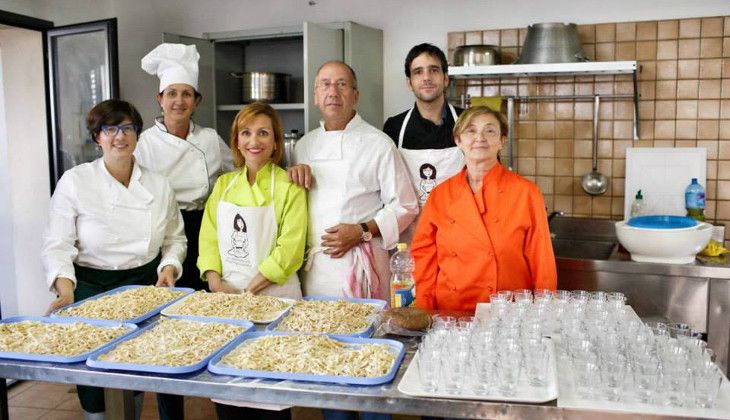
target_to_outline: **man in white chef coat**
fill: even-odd
[[[400,234],[418,214],[418,202],[410,182],[409,175],[393,141],[385,134],[362,119],[355,110],[359,94],[355,72],[345,62],[331,61],[324,64],[317,73],[314,89],[315,103],[322,115],[320,126],[307,134],[297,142],[294,155],[297,166],[290,170],[290,178],[301,184],[309,184],[302,179],[306,171],[299,170],[306,165],[311,169],[311,187],[309,193],[309,230],[308,237],[309,255],[301,276],[304,294],[357,297],[388,298],[390,276],[388,250],[396,245]]]

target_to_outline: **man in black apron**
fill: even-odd
[[[412,48],[406,57],[405,66],[406,82],[416,99],[414,107],[387,120],[383,129],[396,143],[410,174],[413,186],[419,197],[419,204],[422,208],[432,188],[457,173],[464,165],[463,155],[454,142],[452,132],[455,122],[462,110],[447,103],[445,91],[449,83],[447,59],[438,47],[424,42]],[[409,243],[417,222],[416,220],[401,235],[401,241]]]

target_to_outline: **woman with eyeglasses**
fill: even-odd
[[[87,127],[92,138],[102,150],[102,157],[92,162],[82,164],[66,171],[58,182],[50,204],[50,220],[44,236],[42,255],[48,285],[59,297],[50,304],[48,312],[80,300],[124,285],[145,285],[172,286],[180,275],[186,250],[183,222],[172,189],[165,178],[136,164],[133,155],[142,123],[141,115],[130,103],[113,98],[93,106],[87,117]],[[103,389],[95,387],[78,386],[78,394],[86,419],[103,419],[105,411]],[[141,393],[137,403],[141,407]]]
[[[555,289],[557,285],[556,267],[542,194],[534,183],[504,168],[498,161],[499,153],[507,139],[507,124],[503,115],[487,107],[479,106],[464,111],[456,122],[453,132],[456,145],[464,154],[466,165],[461,171],[433,189],[425,205],[413,238],[411,252],[415,260],[416,302],[418,306],[427,309],[474,311],[478,302],[488,302],[491,295],[500,290],[535,289]]]

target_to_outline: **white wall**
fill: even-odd
[[[412,98],[404,83],[403,60],[410,47],[425,40],[446,49],[446,33],[451,31],[525,27],[530,23],[552,21],[587,23],[665,19],[688,17],[730,15],[730,0],[689,1],[685,0],[615,0],[611,2],[600,0],[518,0],[503,2],[480,0],[317,0],[313,7],[305,0],[100,0],[0,0],[0,9],[28,14],[28,4],[32,4],[33,15],[60,25],[111,17],[119,17],[120,68],[122,96],[136,104],[148,124],[159,110],[153,98],[156,86],[154,78],[145,74],[139,67],[139,59],[160,41],[160,32],[169,32],[198,37],[207,32],[295,25],[303,21],[322,22],[350,20],[382,29],[384,33],[384,115],[392,115],[412,105]]]
[[[3,104],[0,108],[0,206],[0,265],[3,269],[0,297],[4,317],[17,314],[43,314],[52,297],[47,291],[40,259],[43,229],[47,223],[50,190],[49,183],[49,166],[46,123],[42,37],[39,32],[20,29],[0,29],[0,55],[2,63],[2,76]]]

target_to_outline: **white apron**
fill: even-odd
[[[311,159],[312,174],[317,186],[309,192],[309,204],[310,224],[308,232],[310,246],[303,274],[303,287],[305,296],[323,295],[328,296],[340,296],[364,298],[388,298],[389,278],[380,279],[377,273],[376,267],[390,264],[387,252],[374,252],[374,247],[380,246],[380,238],[373,238],[372,243],[363,243],[355,247],[341,258],[334,259],[322,252],[326,249],[321,246],[321,236],[326,229],[341,223],[341,215],[342,197],[348,197],[346,190],[346,179],[351,176],[347,160],[343,158],[342,149],[343,131],[324,132],[328,147],[318,149]]]
[[[254,206],[238,206],[224,200],[226,194],[238,179],[240,174],[233,178],[226,188],[217,207],[217,234],[222,267],[222,278],[238,291],[243,291],[258,272],[258,265],[269,256],[275,243],[278,232],[274,202],[274,168],[272,168],[271,181],[271,205],[262,207]],[[272,296],[298,299],[302,297],[299,279],[295,271],[282,286],[273,284],[262,290],[261,294]]]
[[[459,172],[465,163],[463,153],[456,146],[443,149],[422,149],[416,150],[403,148],[403,142],[405,131],[413,110],[412,107],[406,115],[400,129],[398,141],[398,148],[410,175],[418,200],[421,210],[434,187]],[[401,242],[410,243],[418,221],[418,216],[401,234]],[[458,117],[455,109],[451,104],[447,104],[455,122]]]

